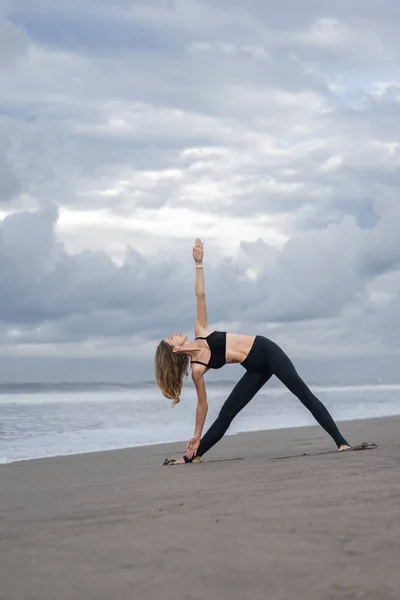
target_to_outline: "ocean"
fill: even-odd
[[[100,451],[168,442],[188,440],[193,434],[196,400],[194,388],[190,385],[185,386],[180,404],[172,409],[169,401],[163,397],[153,383],[132,385],[74,384],[0,385],[0,462],[4,463],[53,456]],[[341,421],[396,415],[400,415],[400,384],[353,385],[351,386],[313,386],[312,390],[328,408],[336,420]],[[305,426],[315,424],[314,419],[298,400],[283,387],[268,385],[261,391],[233,422],[228,435],[243,432]],[[206,426],[211,424],[235,383],[209,383],[208,388],[209,411]],[[182,442],[182,452],[186,446]]]

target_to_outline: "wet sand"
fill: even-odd
[[[397,600],[400,596],[400,417],[385,419],[342,423],[341,430],[351,443],[376,442],[377,449],[339,453],[320,427],[242,434],[224,438],[198,465],[160,466],[166,456],[181,456],[184,443],[30,461],[0,466],[0,600],[186,600]]]

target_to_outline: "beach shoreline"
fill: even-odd
[[[365,441],[379,445],[375,450],[339,452],[321,427],[305,427],[245,433],[225,437],[197,465],[162,466],[163,458],[182,455],[185,443],[174,443],[15,462],[0,466],[1,490],[0,513],[0,600],[54,600],[62,595],[63,600],[108,600],[112,598],[142,600],[203,600],[207,597],[228,600],[350,600],[397,600],[400,587],[398,560],[400,553],[399,474],[400,450],[400,417],[341,422],[343,433],[353,445]]]
[[[21,462],[40,461],[50,459],[55,459],[65,457],[76,457],[101,453],[125,451],[132,451],[141,448],[159,447],[166,450],[170,447],[174,448],[179,444],[184,452],[187,440],[180,439],[170,441],[156,442],[134,445],[128,445],[119,447],[104,449],[71,452],[63,454],[55,454],[36,457],[19,458],[8,460],[4,462],[0,462],[0,468],[3,466]],[[238,436],[240,435],[265,434],[273,432],[284,432],[285,435],[291,431],[301,429],[312,429],[318,425],[297,425],[295,426],[286,426],[278,428],[268,429],[249,430],[231,433],[229,431],[225,434],[224,439]],[[400,417],[400,415],[389,416],[360,419],[335,420],[341,430],[347,423],[367,423],[369,422]]]

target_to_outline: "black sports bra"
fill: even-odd
[[[196,363],[201,364],[209,368],[216,369],[220,368],[226,364],[226,332],[214,331],[206,337],[199,336],[194,339],[205,339],[210,349],[211,353],[210,359],[208,364],[204,363],[200,361],[191,361],[191,363]]]

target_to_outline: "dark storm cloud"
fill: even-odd
[[[162,258],[150,260],[134,251],[130,252],[121,266],[116,266],[104,252],[85,252],[69,255],[54,234],[57,210],[32,213],[19,213],[4,219],[0,230],[1,316],[2,323],[28,328],[39,327],[41,323],[53,323],[51,333],[57,339],[83,339],[87,336],[131,335],[135,333],[155,335],[180,325],[186,329],[192,328],[194,305],[192,285],[193,275],[189,253],[178,262]],[[207,270],[210,314],[214,322],[227,320],[251,323],[295,321],[336,316],[365,292],[370,272],[365,271],[365,264],[371,265],[371,254],[375,261],[375,274],[398,268],[400,253],[394,241],[376,246],[376,234],[360,229],[353,218],[348,217],[338,226],[332,224],[327,230],[298,235],[278,251],[262,242],[242,244],[243,259],[235,265],[231,260],[217,259]],[[259,273],[256,281],[246,275],[246,268],[255,268]],[[40,341],[43,331],[32,336]],[[392,231],[398,230],[398,223],[392,223]],[[232,303],[232,289],[235,293]]]
[[[179,269],[162,257],[157,261],[152,261],[132,250],[127,255],[122,266],[117,266],[106,253],[85,251],[74,255],[68,254],[62,244],[58,242],[54,230],[58,215],[57,209],[33,212],[17,213],[5,218],[0,227],[0,317],[3,327],[20,328],[30,341],[78,341],[90,336],[123,336],[146,332],[155,334],[164,326],[167,331],[181,319],[182,311],[190,317],[185,324],[192,327],[193,298],[179,294],[191,265],[180,265]],[[17,341],[24,340],[23,334]]]

